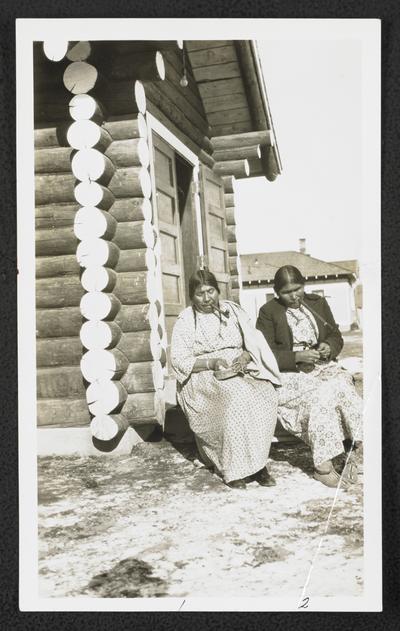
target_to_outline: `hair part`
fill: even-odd
[[[219,294],[220,292],[217,280],[214,274],[208,270],[202,269],[195,271],[192,275],[189,280],[189,296],[192,301],[194,296],[197,289],[203,285],[207,285],[213,287]]]
[[[306,282],[302,274],[299,269],[293,266],[289,265],[285,265],[278,269],[274,277],[274,289],[277,294],[284,286],[288,284],[299,284],[304,286]]]

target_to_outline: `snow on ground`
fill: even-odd
[[[210,470],[196,466],[196,451],[193,443],[172,443],[165,440],[137,445],[130,456],[110,457],[51,457],[39,459],[39,561],[40,595],[44,597],[86,596],[101,597],[146,597],[157,596],[180,597],[286,597],[296,606],[321,536],[323,540],[307,591],[309,596],[356,596],[362,594],[363,557],[362,480],[350,490],[340,490],[328,526],[326,521],[336,492],[312,479],[312,463],[308,448],[301,444],[275,443],[272,448],[270,469],[277,481],[277,487],[264,488],[253,482],[244,491],[228,489]],[[352,356],[362,348],[356,334],[351,335]]]

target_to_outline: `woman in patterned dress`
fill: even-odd
[[[285,429],[298,437],[311,447],[315,470],[314,477],[327,486],[337,487],[340,477],[331,460],[344,451],[344,439],[351,439],[354,451],[342,472],[341,486],[346,486],[357,481],[357,462],[361,466],[362,448],[361,438],[362,412],[362,402],[355,389],[352,376],[335,361],[343,346],[342,336],[325,299],[317,295],[304,293],[305,279],[297,268],[287,265],[277,271],[274,280],[274,290],[278,297],[264,305],[260,310],[256,326],[262,332],[274,353],[281,371],[282,386],[279,390],[279,417]]]
[[[277,394],[274,386],[280,384],[280,376],[275,358],[262,336],[251,324],[245,312],[237,305],[229,301],[220,301],[218,284],[214,275],[206,270],[199,270],[193,274],[189,282],[189,295],[193,304],[181,312],[174,326],[171,344],[171,362],[177,378],[177,399],[185,414],[195,436],[200,455],[207,464],[212,464],[230,488],[246,488],[246,482],[251,476],[264,486],[271,486],[276,483],[266,466],[277,417]],[[229,378],[219,380],[214,373],[230,368],[235,374]]]

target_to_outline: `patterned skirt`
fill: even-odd
[[[281,423],[287,431],[297,436],[311,447],[314,465],[318,466],[323,462],[329,460],[343,452],[343,441],[346,437],[352,440],[362,440],[362,401],[355,389],[352,376],[345,369],[341,368],[334,362],[317,366],[311,373],[282,373],[282,387],[278,389],[279,399],[278,413]]]
[[[202,371],[197,373],[193,373],[189,379],[178,391],[178,401],[182,408],[195,435],[199,450],[204,459],[211,462],[222,476],[225,482],[243,478],[257,472],[266,465],[277,418],[277,393],[273,385],[268,381],[255,379],[250,376],[239,376],[220,381],[215,378],[212,371]],[[214,356],[222,357],[230,363],[237,352],[230,349],[208,354],[209,359]]]

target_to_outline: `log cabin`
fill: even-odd
[[[281,164],[255,41],[145,41],[70,41],[61,54],[45,42],[34,43],[34,102],[36,261],[37,401],[40,454],[118,452],[149,436],[155,427],[163,426],[166,407],[176,404],[169,358],[169,342],[175,318],[188,303],[187,280],[197,267],[208,267],[218,278],[222,296],[239,302],[240,275],[235,228],[235,179],[265,176],[271,183],[281,173]]]

